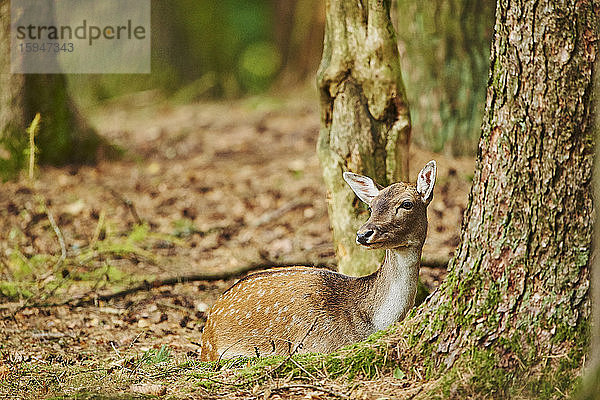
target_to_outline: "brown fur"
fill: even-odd
[[[427,209],[435,176],[435,162],[430,162],[419,176],[422,184],[425,175],[427,182],[424,187],[428,194],[425,200],[414,184],[397,183],[379,191],[369,178],[351,174],[344,176],[358,196],[371,206],[372,214],[358,232],[374,231],[365,246],[371,248],[386,248],[386,258],[380,269],[368,276],[356,278],[327,270],[303,267],[282,268],[251,274],[234,285],[220,297],[210,311],[202,336],[201,361],[208,361],[239,356],[253,356],[313,352],[327,353],[349,344],[365,339],[371,334],[403,318],[414,303],[421,252],[427,229]],[[410,209],[402,208],[402,202],[409,200],[414,204]]]
[[[239,282],[226,292],[212,308],[203,332],[201,360],[206,361],[218,359],[221,352],[226,359],[239,355],[259,355],[313,352],[330,352],[342,346],[362,339],[373,329],[368,320],[369,310],[360,310],[362,301],[368,292],[369,280],[354,278],[327,270],[303,267],[275,269],[250,275]],[[337,340],[322,340],[323,337],[337,338]]]

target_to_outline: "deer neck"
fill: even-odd
[[[403,247],[395,249],[387,249],[383,264],[373,275],[373,285],[372,289],[373,296],[371,300],[373,317],[372,318],[373,324],[376,331],[384,329],[403,318],[414,304],[417,287],[421,253],[421,245],[412,247]]]

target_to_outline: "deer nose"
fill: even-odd
[[[364,232],[358,232],[357,234],[356,241],[360,244],[366,245],[373,234],[375,232],[372,230],[368,230]]]

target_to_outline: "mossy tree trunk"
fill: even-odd
[[[67,92],[67,85],[64,75],[39,75],[10,74],[10,1],[0,0],[0,72],[0,163],[6,173],[8,169],[18,170],[24,162],[24,149],[27,148],[28,138],[25,131],[38,111],[42,117],[42,126],[36,141],[39,152],[39,162],[54,164],[95,162],[99,149],[110,150],[109,146],[88,126],[78,113]]]
[[[414,317],[406,321],[403,332],[425,368],[438,371],[450,368],[461,372],[444,374],[448,385],[469,390],[487,385],[513,394],[521,390],[540,397],[560,397],[559,393],[571,390],[575,375],[580,374],[587,345],[590,314],[589,277],[592,231],[592,179],[595,133],[595,118],[593,74],[599,49],[600,5],[598,1],[570,1],[558,3],[551,0],[525,1],[499,0],[491,56],[491,72],[474,179],[456,258],[450,262],[448,278]]]
[[[366,274],[378,267],[382,253],[361,249],[354,242],[356,230],[366,218],[366,211],[342,179],[342,171],[350,171],[370,176],[382,185],[399,180],[408,174],[408,148],[410,137],[410,118],[402,80],[394,31],[390,19],[390,2],[370,0],[359,2],[340,0],[327,0],[326,5],[326,23],[323,55],[318,73],[318,81],[321,103],[321,130],[318,145],[318,153],[329,194],[329,210],[340,271],[352,275]]]
[[[415,141],[436,151],[444,151],[456,154],[474,154],[480,132],[489,66],[490,44],[493,32],[495,0],[432,0],[428,1],[398,0],[398,34],[400,46],[403,50],[401,61],[408,99],[411,105],[411,115]]]

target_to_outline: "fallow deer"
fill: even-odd
[[[343,173],[343,177],[358,197],[370,207],[371,214],[365,224],[357,231],[356,242],[369,249],[386,249],[385,259],[377,271],[368,276],[354,277],[323,269],[304,267],[279,268],[251,274],[240,280],[222,295],[211,309],[202,336],[201,360],[206,361],[232,357],[315,352],[327,353],[349,344],[363,340],[373,333],[403,319],[413,305],[416,293],[421,254],[427,231],[427,207],[431,200],[436,174],[436,162],[431,160],[419,173],[416,184],[399,182],[380,190],[370,178],[348,172]]]

